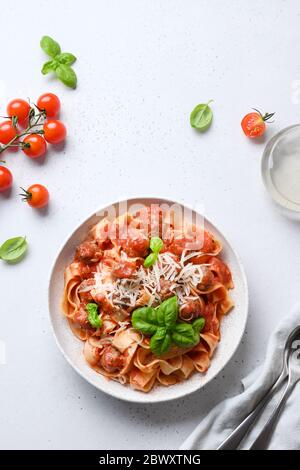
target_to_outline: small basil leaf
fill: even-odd
[[[0,248],[0,258],[8,262],[15,263],[20,261],[24,256],[27,250],[28,246],[27,242],[25,237],[15,237],[8,240],[4,242]]]
[[[66,52],[58,54],[55,58],[57,62],[58,61],[60,64],[71,65],[76,61],[76,57],[73,54]]]
[[[178,307],[177,298],[178,297],[174,296],[170,298],[169,298],[160,304],[160,305],[157,309],[157,317],[159,325],[164,326],[171,328],[176,322],[178,315]]]
[[[144,261],[144,267],[148,268],[152,266],[156,263],[157,259],[157,255],[156,253],[152,253],[148,255]]]
[[[180,347],[187,347],[195,345],[199,342],[199,334],[195,332],[191,324],[185,323],[177,323],[174,327],[173,331],[172,332],[172,339],[175,344]]]
[[[49,56],[53,58],[62,52],[59,44],[49,36],[43,36],[40,42],[40,45],[44,52]]]
[[[147,335],[152,335],[156,333],[158,326],[157,322],[156,311],[151,307],[142,307],[137,309],[132,313],[131,322],[133,327],[138,330]]]
[[[86,310],[88,313],[88,320],[92,327],[95,328],[100,328],[102,325],[102,320],[99,315],[98,310],[98,305],[94,303],[90,303],[86,305]]]
[[[167,331],[167,329],[163,327],[159,327],[156,332],[152,337],[150,341],[150,348],[153,353],[158,356],[159,356],[165,353],[169,350],[171,343],[171,336]]]
[[[203,317],[198,317],[192,324],[192,326],[195,332],[199,334],[203,329],[205,325],[205,318]]]
[[[56,71],[55,70],[57,66],[57,62],[54,60],[49,61],[45,62],[41,70],[42,74],[46,75],[47,74],[52,71]]]
[[[155,253],[159,253],[163,247],[163,241],[158,237],[152,237],[150,241],[150,249]]]
[[[55,70],[57,76],[62,83],[71,88],[76,88],[77,82],[77,78],[76,74],[72,68],[69,65],[61,64]]]
[[[192,127],[202,132],[206,131],[210,126],[212,121],[213,115],[211,108],[209,106],[210,100],[208,103],[204,104],[200,104],[195,107],[190,116],[190,123]]]

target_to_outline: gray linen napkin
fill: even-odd
[[[231,432],[246,416],[280,375],[283,361],[283,351],[286,340],[293,329],[300,324],[300,303],[293,308],[290,314],[281,321],[270,337],[264,364],[252,372],[242,381],[243,387],[243,392],[236,396],[225,400],[212,409],[183,443],[180,449],[216,449]],[[300,450],[300,383],[298,382],[287,401],[279,418],[274,432],[269,442],[268,449],[279,449]],[[256,422],[252,430],[243,442],[241,449],[248,449],[263,425],[264,425],[283,391],[282,386],[272,399],[261,416]]]

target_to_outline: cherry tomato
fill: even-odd
[[[44,155],[47,149],[47,145],[45,140],[41,135],[37,134],[31,134],[27,136],[23,139],[22,145],[22,149],[24,153],[28,156],[33,159],[39,158],[40,156]]]
[[[59,113],[61,104],[59,99],[55,94],[51,93],[46,93],[42,95],[38,98],[37,104],[38,108],[45,111],[46,113],[47,118],[56,118]]]
[[[8,168],[0,166],[0,192],[3,192],[11,188],[13,180],[13,178],[12,174]]]
[[[0,123],[0,142],[3,144],[7,144],[16,136],[17,132],[11,121],[4,121]]]
[[[254,112],[249,113],[242,119],[241,124],[243,131],[247,137],[254,138],[261,136],[264,134],[267,125],[264,123],[274,116],[275,113],[265,113],[263,116],[256,108]]]
[[[28,102],[22,99],[14,99],[8,104],[7,108],[7,112],[8,116],[12,117],[15,116],[18,118],[18,122],[21,124],[25,124],[27,122],[30,110],[30,106]]]
[[[38,184],[33,184],[26,190],[25,191],[22,187],[23,193],[20,195],[24,198],[22,199],[27,202],[31,207],[36,208],[41,208],[47,205],[49,200],[49,193],[46,187],[42,185]]]
[[[61,142],[65,139],[66,135],[66,128],[64,124],[60,121],[58,120],[47,120],[43,127],[44,132],[44,136],[47,142],[52,144],[56,144]]]

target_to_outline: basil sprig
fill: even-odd
[[[99,315],[98,310],[98,305],[95,303],[88,303],[86,306],[86,310],[88,313],[88,320],[90,324],[93,328],[100,328],[102,325],[102,320]]]
[[[150,250],[153,252],[148,255],[144,261],[144,267],[148,268],[152,266],[156,263],[158,257],[158,253],[162,250],[163,246],[163,242],[160,237],[152,237],[150,241]]]
[[[28,248],[28,244],[25,237],[17,237],[6,240],[0,247],[0,258],[10,263],[16,263],[22,260],[25,255]]]
[[[200,333],[205,325],[205,319],[202,317],[196,319],[193,323],[178,322],[178,306],[177,297],[173,296],[163,302],[156,308],[148,306],[139,308],[133,311],[131,321],[134,328],[146,335],[151,336],[150,345],[151,351],[155,354],[159,356],[167,352],[173,343],[182,348],[194,346],[200,342]]]
[[[75,72],[71,66],[76,61],[76,57],[72,54],[67,52],[61,52],[61,48],[59,44],[49,36],[43,36],[40,42],[40,45],[43,51],[52,59],[44,63],[41,71],[44,75],[50,72],[54,72],[59,80],[67,86],[71,88],[76,88],[77,82],[77,77]]]
[[[193,110],[190,116],[190,125],[194,128],[202,132],[206,131],[210,126],[212,121],[213,115],[212,111],[209,105],[210,104],[212,100],[211,99],[208,103],[202,104],[198,104]]]

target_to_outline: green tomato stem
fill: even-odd
[[[18,134],[17,134],[6,144],[0,147],[0,154],[8,148],[11,147],[15,146],[19,146],[20,145],[15,145],[15,142],[20,138],[26,135],[35,134],[43,134],[44,132],[42,129],[38,130],[33,130],[34,127],[42,125],[43,124],[39,122],[41,117],[45,117],[45,115],[44,111],[42,111],[35,116],[35,121],[32,125],[29,121],[29,124],[26,129],[22,132]]]

